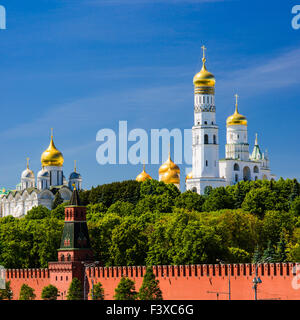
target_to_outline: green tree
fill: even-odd
[[[91,295],[92,300],[104,300],[104,289],[101,283],[99,282],[95,284],[91,290],[90,297]]]
[[[276,252],[275,257],[276,255],[276,262],[285,262],[287,258],[286,250],[287,248],[286,242],[283,236],[284,235],[282,235],[280,240],[277,245]]]
[[[109,250],[110,256],[109,260],[111,265],[115,265],[119,266],[124,265],[140,265],[144,263],[146,257],[147,249],[147,244],[148,240],[141,225],[137,224],[134,219],[128,218],[113,230],[111,238],[111,245]]]
[[[158,196],[167,195],[173,199],[174,199],[180,195],[180,192],[177,187],[173,184],[166,184],[163,182],[152,179],[152,180],[148,179],[147,180],[141,183],[140,190],[140,197],[143,198],[147,196],[154,196],[154,195]]]
[[[0,300],[12,300],[13,296],[13,292],[12,292],[10,284],[12,282],[8,281],[5,284],[5,289],[0,289]]]
[[[136,300],[138,295],[138,294],[135,290],[135,282],[128,278],[122,277],[115,291],[114,299],[117,300]]]
[[[23,284],[21,287],[20,291],[19,300],[33,300],[37,297],[36,296],[34,292],[35,290],[26,284]]]
[[[262,257],[262,262],[272,262],[270,263],[276,262],[276,257],[275,250],[274,246],[273,246],[271,241],[269,241],[268,244],[267,248],[264,251]]]
[[[260,262],[262,259],[262,255],[260,251],[259,246],[257,246],[254,252],[252,262],[255,263],[260,263]]]
[[[85,191],[80,194],[81,198],[85,201],[84,205],[90,204],[103,203],[108,209],[114,202],[120,201],[129,202],[135,204],[139,201],[140,197],[140,191],[141,183],[134,180],[128,180],[130,181],[116,182],[99,186],[88,191],[88,201],[86,198]]]
[[[98,203],[94,204],[91,204],[87,205],[87,212],[86,217],[87,221],[96,222],[100,220],[106,213],[108,209],[107,208],[103,203]]]
[[[57,287],[54,286],[50,284],[50,285],[44,287],[42,291],[42,295],[41,296],[43,300],[57,300],[58,295],[58,291]]]
[[[112,234],[114,230],[117,226],[121,224],[124,219],[116,214],[110,214],[105,214],[101,219],[96,222],[88,222],[89,233],[91,244],[93,250],[95,255],[95,259],[99,261],[103,261],[107,267],[111,265],[111,260],[110,249],[112,242]]]
[[[135,207],[132,203],[129,202],[117,201],[108,208],[107,213],[116,213],[120,216],[128,216],[132,215]]]
[[[53,210],[57,208],[57,206],[61,205],[61,203],[62,205],[64,201],[61,196],[59,191],[57,192],[56,192],[53,203],[52,202],[52,206],[51,209]]]
[[[234,205],[234,201],[231,195],[227,191],[224,187],[220,187],[212,190],[207,197],[202,207],[202,211],[208,212],[215,211],[223,209],[233,209]]]
[[[56,206],[56,208],[51,210],[51,217],[54,217],[58,219],[63,220],[65,219],[65,207],[68,206],[69,202],[69,201],[62,203]]]
[[[142,300],[163,300],[162,293],[159,286],[159,280],[156,280],[153,272],[153,268],[151,267],[147,267],[146,272],[143,278],[143,282],[138,294],[139,299]]]
[[[175,200],[175,207],[179,208],[183,208],[192,211],[190,210],[195,210],[201,212],[202,210],[202,206],[205,200],[205,199],[203,196],[191,191],[186,191],[178,196]]]
[[[267,210],[274,210],[276,209],[275,205],[277,200],[276,192],[272,191],[265,187],[261,187],[263,188],[254,189],[250,190],[248,194],[246,196],[243,202],[242,206],[243,210],[250,212],[259,216],[262,217]]]
[[[293,182],[293,184],[289,199],[290,199],[290,202],[293,202],[296,198],[300,196],[300,185],[296,179],[294,179]]]
[[[27,220],[30,220],[43,219],[50,216],[50,210],[49,210],[45,207],[41,205],[34,207],[30,210],[29,210],[25,216],[26,221]]]
[[[68,290],[67,296],[67,300],[83,300],[83,291],[81,282],[78,278],[74,277],[72,281]]]
[[[299,196],[295,198],[291,205],[291,207],[290,211],[294,216],[299,217],[300,217],[300,196]]]

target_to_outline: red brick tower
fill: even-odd
[[[84,262],[93,262],[93,252],[90,246],[90,242],[86,220],[86,207],[80,206],[80,202],[78,192],[75,187],[69,204],[65,209],[65,220],[60,249],[58,249],[58,262],[49,262],[50,278],[50,283],[58,288],[60,295],[58,299],[66,299],[68,289],[73,278],[76,277],[81,281],[82,285],[84,284]]]

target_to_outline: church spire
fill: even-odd
[[[263,158],[263,157],[262,153],[258,144],[258,134],[256,133],[255,139],[255,143],[254,148],[252,154],[250,158],[252,159],[250,160],[262,160]]]

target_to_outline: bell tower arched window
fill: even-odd
[[[205,134],[204,137],[204,144],[208,144],[209,143],[209,139],[207,134]]]

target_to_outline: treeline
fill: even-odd
[[[265,181],[241,182],[234,186],[206,190],[206,194],[202,196],[191,192],[180,193],[174,185],[169,185],[153,180],[144,182],[128,181],[103,185],[80,193],[82,204],[87,206],[87,218],[92,246],[98,260],[106,266],[135,265],[152,265],[217,263],[221,261],[228,263],[247,263],[260,261],[279,262],[300,262],[300,186],[297,180],[280,180],[278,181]],[[56,260],[63,224],[65,204],[60,204],[50,211],[42,207],[33,208],[22,220],[10,217],[0,218],[0,264],[8,268],[30,268],[47,267],[47,262]]]

